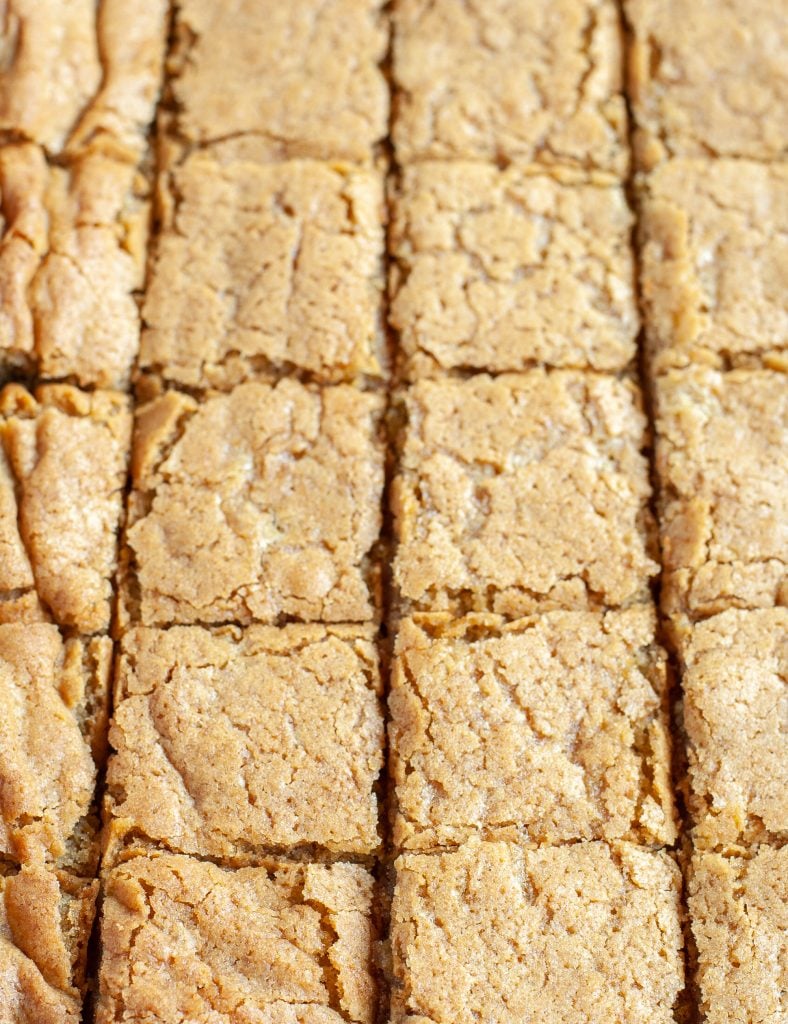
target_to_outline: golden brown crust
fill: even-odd
[[[219,157],[217,147],[192,155],[164,176],[167,218],[159,237],[143,311],[146,326],[141,345],[140,368],[154,370],[165,379],[193,387],[228,387],[245,379],[270,377],[296,369],[328,382],[383,375],[387,358],[381,320],[384,239],[383,218],[383,177],[377,170],[299,160],[267,165]]]
[[[314,625],[210,631],[195,627],[174,627],[170,630],[134,629],[124,637],[116,676],[117,692],[110,741],[115,751],[108,768],[109,805],[117,826],[179,851],[241,862],[262,849],[316,845],[336,853],[371,854],[378,846],[376,781],[383,763],[383,725],[378,662],[372,627],[326,627]]]
[[[176,392],[166,392],[138,410],[133,459],[134,490],[130,502],[128,540],[134,559],[138,592],[137,620],[146,625],[276,622],[282,618],[330,622],[369,621],[376,616],[376,580],[368,558],[380,532],[384,451],[378,427],[384,398],[342,385],[317,391],[287,378],[274,387],[257,382],[240,385],[226,395],[212,395],[200,403]],[[127,601],[137,601],[133,588],[127,589]]]
[[[692,860],[689,875],[689,908],[698,958],[698,978],[704,1024],[779,1024],[786,1019],[788,979],[788,846],[777,850],[762,845],[746,858],[726,857],[712,853],[697,853]]]
[[[609,613],[556,612],[506,625],[493,617],[446,621],[437,617],[403,621],[399,629],[389,697],[391,761],[395,800],[394,841],[398,847],[421,849],[454,845],[475,833],[552,844],[584,839],[627,839],[643,844],[671,844],[677,836],[671,792],[665,657],[654,641],[655,615],[650,606]]]
[[[501,170],[485,164],[465,162],[427,162],[405,168],[394,196],[389,248],[393,258],[390,321],[399,333],[407,377],[434,376],[457,367],[494,371],[521,370],[535,364],[617,371],[633,360],[638,323],[634,292],[634,264],[630,241],[632,216],[622,189],[607,179],[589,185],[578,176],[534,173],[513,167]]]
[[[264,867],[230,871],[182,856],[135,857],[107,875],[101,928],[102,951],[96,1024],[145,1019],[150,1024],[170,1024],[174,1021],[208,1024],[246,1020],[269,1024],[373,1024],[377,1009],[377,993],[372,963],[377,936],[373,912],[373,879],[363,868],[353,865],[313,865],[271,861]]]
[[[680,872],[669,856],[626,844],[587,843],[528,850],[509,843],[473,841],[453,852],[439,855],[406,853],[398,859],[392,914],[393,977],[393,1024],[470,1024],[490,1019],[505,1024],[585,1024],[589,1021],[615,1021],[619,1024],[675,1024],[674,1007],[683,983],[680,914]]]
[[[621,78],[621,39],[616,5],[608,0],[487,0],[483,5],[466,0],[400,0],[394,7],[393,75],[395,91],[395,115],[392,134],[399,163],[405,165],[419,159],[484,159],[610,170],[622,177],[627,171],[626,117]]]
[[[647,464],[641,453],[645,441],[645,422],[636,388],[627,381],[569,371],[531,371],[521,375],[477,376],[469,380],[420,381],[408,391],[405,402],[408,418],[392,499],[398,548],[393,572],[403,602],[418,610],[490,610],[512,617],[550,608],[606,608],[649,600],[648,584],[657,567],[650,557],[651,527],[647,506],[649,491]]]

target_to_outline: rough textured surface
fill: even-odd
[[[309,844],[344,853],[371,853],[378,847],[376,783],[383,761],[383,719],[380,701],[381,681],[371,627],[288,626],[282,629],[263,626],[212,632],[196,627],[175,627],[167,631],[137,629],[125,635],[118,669],[115,709],[110,741],[115,751],[108,770],[108,787],[115,823],[181,852],[239,860],[259,847],[289,847]],[[207,748],[212,752],[209,761],[200,755]]]
[[[663,603],[668,615],[698,619],[732,607],[767,607],[788,603],[786,568],[788,561],[788,388],[785,375],[777,372],[738,370],[726,373],[698,367],[672,372],[657,381],[657,467],[661,482],[661,523],[663,548]]]
[[[604,169],[623,175],[627,170],[626,117],[621,78],[621,39],[616,5],[608,0],[476,0],[400,0],[394,7],[393,75],[395,87],[393,137],[399,163],[406,164],[420,158],[505,160]]]
[[[623,844],[611,848],[599,842],[527,851],[506,843],[472,843],[444,855],[405,854],[398,859],[392,918],[394,1024],[475,1024],[480,1020],[500,1024],[587,1024],[592,1021],[622,1024],[675,1024],[673,1008],[683,981],[679,896],[680,872],[670,857]]]
[[[84,386],[125,387],[138,348],[140,325],[135,293],[142,285],[146,244],[148,207],[146,180],[132,166],[95,151],[65,166],[48,166],[42,151],[31,143],[0,147],[0,379],[13,370],[47,378],[68,378]]]
[[[581,612],[556,612],[506,625],[492,618],[404,620],[398,634],[390,697],[391,773],[395,788],[394,845],[422,849],[459,843],[474,833],[552,844],[580,839],[626,839],[645,844],[671,844],[676,838],[670,775],[665,655],[654,643],[655,615],[649,606],[601,615]]]
[[[178,108],[176,131],[190,142],[204,143],[245,134],[257,135],[262,151],[275,159],[303,156],[321,159],[342,158],[361,161],[369,158],[387,132],[388,87],[378,66],[387,52],[387,26],[381,12],[382,0],[291,0],[287,3],[260,4],[258,0],[234,0],[232,12],[210,0],[179,0],[175,10],[175,47],[168,64],[172,77],[170,87]]]
[[[197,1024],[344,1024],[373,1024],[378,1007],[372,960],[376,938],[373,911],[373,879],[362,867],[340,864],[331,866],[270,861],[263,867],[229,871],[181,856],[138,857],[113,869],[107,877],[102,923],[102,956],[97,1024],[144,1020],[148,1024],[172,1024],[175,1020]]]
[[[788,726],[788,608],[748,611],[730,610],[692,627],[680,647],[683,664],[684,720],[687,739],[691,790],[690,804],[697,825],[694,836],[695,846],[788,840],[788,766],[785,755]]]
[[[14,874],[0,876],[0,1019],[5,1024],[81,1024],[86,948],[93,920],[98,882],[82,882],[65,874],[31,867]]]
[[[393,257],[391,323],[399,332],[407,376],[412,378],[460,367],[498,371],[523,369],[534,363],[618,371],[634,358],[638,320],[634,292],[634,269],[630,238],[632,218],[622,189],[609,183],[583,184],[578,176],[537,175],[512,167],[502,171],[488,165],[467,162],[425,163],[405,168],[394,200],[390,248]]]
[[[640,163],[648,167],[669,156],[749,157],[769,161],[783,158],[788,148],[788,70],[784,56],[788,45],[788,25],[783,7],[768,0],[701,0],[688,6],[683,0],[625,0],[624,7],[633,35],[629,56],[629,90],[636,124],[635,147]]]
[[[138,6],[122,0],[9,0],[3,4],[0,47],[3,57],[0,73],[0,131],[32,140],[56,155],[64,151],[69,155],[97,146],[134,158],[142,154],[159,89],[165,45],[169,4],[164,0],[149,0]]]
[[[167,392],[140,408],[137,417],[128,539],[134,559],[134,574],[126,595],[142,625],[274,621],[281,617],[334,622],[371,620],[376,610],[376,579],[369,555],[380,530],[384,452],[378,429],[384,398],[343,386],[314,391],[290,379],[273,387],[259,383],[242,384],[227,395],[212,396],[201,403],[177,392]]]
[[[0,691],[4,711],[0,719],[0,857],[24,863],[49,861],[91,873],[99,854],[95,844],[95,814],[91,820],[97,771],[106,747],[108,690],[112,645],[108,638],[63,640],[55,625],[39,624],[0,624]]]
[[[729,858],[709,853],[696,855],[693,859],[689,877],[689,906],[693,933],[698,952],[698,974],[704,1024],[782,1024],[788,1015],[788,846],[778,850],[762,846],[747,858]]]
[[[38,387],[34,396],[20,385],[8,385],[0,394],[0,621],[52,621],[85,634],[107,631],[110,623],[113,574],[117,563],[117,532],[120,524],[131,430],[130,402],[125,396],[114,392],[83,392],[69,386],[53,385]]]
[[[788,165],[761,165],[743,160],[676,160],[663,165],[647,177],[641,197],[640,241],[642,286],[651,363],[657,374],[674,365],[705,364],[724,368],[761,362],[787,364],[788,314],[784,298],[788,285]]]
[[[296,368],[327,382],[353,378],[359,375],[381,376],[385,362],[385,342],[381,321],[384,238],[382,174],[372,170],[300,160],[265,166],[248,161],[217,159],[216,149],[195,153],[165,175],[166,211],[143,311],[146,326],[141,347],[140,365],[188,386],[223,386]]]
[[[410,389],[406,402],[407,416],[399,472],[393,484],[392,498],[398,547],[393,574],[402,598],[414,608],[426,610],[490,610],[510,616],[553,607],[579,608],[616,606],[648,598],[648,581],[657,567],[648,555],[651,525],[647,510],[649,491],[647,464],[641,454],[646,426],[637,391],[629,382],[574,372],[535,370],[523,375],[478,376],[469,380],[421,381]]]

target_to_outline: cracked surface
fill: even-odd
[[[725,857],[712,853],[696,854],[692,861],[689,876],[689,906],[693,933],[698,953],[698,971],[702,1010],[706,1024],[780,1024],[788,1013],[788,847],[776,849],[762,846],[747,858]]]
[[[261,383],[242,384],[227,395],[215,395],[200,403],[175,391],[163,393],[137,411],[128,535],[136,575],[125,594],[137,622],[147,625],[275,622],[282,617],[329,622],[369,621],[376,615],[378,586],[370,552],[380,533],[384,451],[378,427],[384,398],[343,386],[315,390],[288,379],[272,387]]]
[[[680,647],[683,664],[684,725],[687,736],[692,810],[697,826],[693,835],[696,847],[768,841],[783,842],[788,838],[788,765],[784,756],[788,726],[788,608],[747,611],[730,610],[692,627]]]
[[[742,160],[674,160],[656,169],[646,180],[641,199],[641,277],[648,342],[653,371],[660,373],[672,366],[703,364],[724,368],[761,362],[785,365],[788,316],[784,298],[788,283],[788,166],[764,165]]]
[[[175,47],[169,58],[170,88],[177,106],[176,131],[190,142],[201,144],[246,134],[257,136],[261,152],[269,159],[300,158],[369,160],[388,131],[388,89],[379,67],[387,48],[387,28],[382,12],[383,0],[293,0],[287,3],[262,5],[256,0],[235,0],[231,14],[211,0],[179,0],[175,7]]]
[[[394,7],[393,77],[395,113],[392,134],[398,161],[404,165],[423,158],[449,159],[472,158],[604,169],[623,177],[627,170],[626,117],[621,78],[621,41],[616,5],[606,0],[490,0],[400,0]]]
[[[648,581],[658,568],[647,553],[651,546],[648,470],[641,452],[645,442],[645,423],[637,390],[630,382],[574,372],[533,370],[526,374],[416,383],[406,395],[407,424],[392,499],[398,545],[393,577],[405,604],[420,610],[491,610],[510,617],[551,608],[601,608],[648,600]]]
[[[783,159],[788,147],[788,71],[784,57],[788,44],[788,27],[782,7],[767,0],[700,0],[688,7],[684,0],[624,0],[625,12],[633,34],[629,55],[628,89],[636,125],[635,151],[641,165],[650,167],[669,156],[747,157],[767,161]]]
[[[395,787],[394,843],[400,847],[421,849],[459,843],[474,833],[552,844],[580,839],[626,839],[645,844],[670,844],[677,838],[671,792],[665,657],[654,641],[655,617],[652,608],[643,607],[612,613],[556,612],[506,625],[494,618],[457,620],[405,620],[399,628],[390,694],[391,773]]]
[[[81,1024],[86,948],[92,924],[99,882],[83,882],[61,872],[51,872],[38,867],[27,867],[15,874],[0,877],[0,1006],[3,1024]]]
[[[632,218],[622,189],[609,183],[583,184],[579,178],[537,175],[512,167],[502,171],[482,163],[426,163],[405,167],[394,201],[390,244],[393,257],[391,323],[399,331],[407,377],[432,376],[456,367],[502,371],[523,369],[535,363],[602,370],[620,370],[634,358],[638,319],[634,295],[634,268],[630,242]]]
[[[55,862],[89,874],[95,867],[98,855],[95,832],[97,823],[91,815],[98,763],[102,760],[106,744],[108,689],[113,644],[106,637],[91,640],[63,639],[56,626],[40,623],[27,624],[0,624],[0,690],[4,710],[0,725],[0,855],[20,863]]]
[[[361,866],[341,864],[331,866],[270,861],[266,866],[229,871],[181,856],[137,857],[108,873],[102,921],[102,954],[97,1024],[144,1020],[152,1024],[215,1024],[247,1022],[257,1024],[373,1024],[378,1006],[372,961],[377,937],[373,914],[373,879]]]
[[[786,567],[788,560],[788,390],[784,373],[743,369],[724,374],[701,366],[682,371],[676,370],[657,380],[656,464],[661,481],[661,524],[663,555],[663,604],[667,615],[694,620],[722,611],[727,607],[769,607],[788,603]]]
[[[115,752],[108,769],[110,804],[117,827],[134,830],[177,851],[237,860],[259,848],[315,844],[336,852],[371,854],[378,846],[376,783],[383,761],[383,719],[380,701],[381,683],[372,627],[287,626],[213,632],[196,627],[174,627],[166,632],[139,628],[125,635],[117,675],[116,703],[110,741]],[[210,760],[200,756],[208,748]]]
[[[166,379],[194,387],[226,387],[247,378],[265,376],[294,367],[327,382],[382,374],[386,359],[382,327],[383,177],[377,171],[305,161],[262,166],[251,161],[217,159],[215,149],[196,153],[166,175],[165,222],[158,243],[143,312],[146,328],[141,345],[140,367],[155,370]]]
[[[83,392],[66,385],[44,385],[32,394],[20,385],[9,385],[0,392],[0,622],[49,620],[84,634],[105,632],[110,624],[113,575],[117,564],[117,532],[120,524],[131,430],[130,399],[116,392]]]
[[[75,154],[97,146],[133,159],[140,158],[147,144],[146,135],[159,91],[169,8],[167,0],[150,0],[136,8],[121,0],[6,0],[0,32],[0,50],[4,56],[0,73],[0,130],[42,145],[52,154]]]
[[[666,854],[649,852],[628,844],[587,843],[528,850],[506,842],[471,842],[454,852],[439,855],[405,854],[396,861],[397,877],[392,910],[392,943],[395,980],[392,1021],[396,1024],[470,1024],[483,1020],[504,1024],[586,1024],[590,1021],[615,1021],[619,1024],[674,1024],[674,1006],[683,983],[678,867]]]
[[[65,166],[48,165],[42,150],[31,144],[0,147],[0,380],[13,370],[46,378],[67,378],[85,386],[125,388],[138,347],[140,326],[135,292],[142,287],[148,222],[147,181],[133,166],[94,151]]]

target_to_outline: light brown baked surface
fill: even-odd
[[[97,772],[105,753],[112,643],[106,638],[64,640],[55,625],[35,623],[27,624],[0,624],[0,691],[4,710],[0,720],[0,793],[0,858],[22,863],[56,863],[82,873],[92,874],[97,865],[97,818],[94,800]]]
[[[510,624],[491,618],[403,620],[398,632],[389,701],[390,712],[391,774],[394,785],[394,844],[399,847],[422,849],[455,845],[475,833],[552,844],[585,839],[626,839],[643,844],[671,844],[676,837],[670,775],[665,657],[654,641],[655,616],[650,606],[603,614],[560,611]]]
[[[393,83],[397,93],[392,133],[397,159],[403,165],[427,158],[503,160],[610,170],[623,177],[627,170],[626,116],[621,77],[621,37],[616,6],[608,0],[488,0],[483,5],[467,0],[399,0],[393,11],[394,36],[392,58]]]
[[[117,564],[117,548],[131,432],[130,400],[119,392],[84,392],[66,385],[43,385],[32,394],[20,385],[8,385],[0,393],[0,621],[52,621],[83,634],[106,632],[110,624],[113,575]]]
[[[140,369],[152,369],[167,380],[193,387],[224,386],[299,369],[327,382],[382,375],[386,361],[382,316],[384,232],[383,221],[383,176],[376,170],[308,161],[260,164],[247,160],[217,158],[214,149],[195,153],[164,176],[166,219],[158,239],[143,311],[146,326],[140,352]]]
[[[731,607],[771,607],[788,602],[786,567],[788,560],[788,390],[785,373],[739,369],[725,374],[702,366],[670,372],[656,381],[656,464],[661,483],[661,521],[663,560],[663,607],[669,616],[697,620]]]
[[[784,299],[788,281],[788,166],[740,160],[678,160],[663,164],[646,178],[640,199],[641,283],[651,372],[658,374],[673,366],[708,365],[723,369],[745,364],[787,364],[788,313]]]
[[[0,48],[4,55],[0,78],[0,131],[36,142],[53,154],[73,154],[99,146],[135,160],[147,146],[147,131],[159,91],[169,12],[167,0],[148,0],[139,6],[116,0],[6,0],[0,32]]]
[[[788,70],[784,59],[788,42],[788,26],[782,6],[766,0],[701,0],[688,6],[683,0],[624,0],[624,9],[632,34],[629,56],[628,90],[635,120],[635,155],[646,168],[669,156],[746,157],[770,162],[784,158],[788,145]]]
[[[128,541],[133,558],[133,577],[125,595],[136,622],[149,625],[275,622],[282,617],[332,622],[372,620],[376,613],[376,581],[368,556],[380,533],[384,454],[378,426],[384,397],[341,386],[319,390],[285,379],[275,386],[252,382],[199,402],[183,394],[168,391],[138,409],[133,456],[133,491],[130,499]]]
[[[634,265],[630,236],[633,220],[623,190],[606,179],[590,185],[577,176],[537,174],[513,167],[502,170],[490,165],[462,161],[449,163],[425,162],[404,168],[394,195],[389,247],[392,258],[390,321],[398,332],[407,377],[431,376],[456,368],[496,371],[521,370],[534,364],[618,371],[634,359],[638,320],[634,291]]]
[[[751,845],[762,841],[785,842],[788,837],[788,768],[785,757],[785,736],[788,711],[786,688],[788,681],[788,608],[749,610],[729,610],[691,627],[680,646],[683,669],[682,687],[691,790],[690,804],[695,820],[694,841],[696,846],[725,846],[737,843]]]
[[[369,855],[379,846],[377,797],[374,789],[383,761],[383,718],[380,700],[381,682],[372,627],[327,627],[315,626],[260,627],[212,632],[196,627],[175,627],[166,631],[135,629],[125,634],[116,676],[116,701],[110,741],[115,751],[108,768],[108,791],[115,827],[141,834],[176,851],[222,858],[223,862],[242,860],[262,848],[316,845],[334,852]]]
[[[530,850],[508,843],[472,842],[454,852],[435,855],[410,853],[399,857],[392,913],[392,944],[394,976],[392,1021],[396,1024],[471,1024],[481,1020],[509,1024],[582,1024],[591,1021],[614,1021],[618,1024],[674,1024],[674,1006],[683,983],[679,894],[680,872],[670,857],[625,844],[588,843]]]
[[[373,880],[361,866],[300,864],[272,861],[261,867],[226,871],[213,864],[178,856],[136,857],[114,868],[107,876],[101,929],[102,947],[96,1024],[109,1024],[122,1019],[164,1024],[187,1019],[191,1024],[219,1024],[242,1021],[264,1024],[373,1024],[377,1009],[377,994],[372,962],[377,935],[373,915]]]
[[[706,1024],[780,1024],[788,1012],[788,847],[777,849],[760,845],[747,858],[725,857],[712,853],[695,854],[689,872],[689,902],[694,940],[697,948],[701,1008]]]
[[[420,610],[491,610],[511,617],[549,608],[601,608],[648,600],[648,584],[657,567],[649,556],[648,471],[641,450],[645,442],[645,422],[636,388],[629,382],[579,372],[534,370],[521,375],[477,376],[467,380],[420,381],[408,391],[401,457],[391,496],[398,547],[392,570],[402,601]]]
[[[61,872],[52,872],[39,867],[27,867],[14,874],[0,874],[0,1010],[5,1024],[81,1024],[87,945],[92,925],[98,888],[98,881],[81,881]]]
[[[245,134],[257,136],[261,150],[271,158],[306,157],[363,161],[371,158],[388,129],[388,89],[379,65],[387,53],[387,24],[381,13],[382,0],[291,0],[287,3],[260,4],[258,0],[237,0],[231,16],[212,0],[181,0],[175,9],[174,48],[168,61],[169,87],[177,107],[176,132],[190,142],[203,144]]]
[[[143,283],[148,224],[148,184],[133,165],[93,151],[65,165],[49,165],[42,150],[31,144],[0,146],[0,191],[2,198],[0,237],[0,381],[11,372],[33,374],[42,379],[65,378],[84,386],[126,388],[139,343],[140,321],[135,295]]]

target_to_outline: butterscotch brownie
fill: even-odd
[[[78,880],[62,872],[49,871],[38,867],[26,867],[15,873],[0,874],[0,1018],[4,1024],[81,1024],[87,947],[93,921],[98,882]]]
[[[755,842],[767,840],[784,842],[788,837],[788,768],[785,757],[786,687],[788,680],[788,607],[747,611],[731,609],[690,628],[679,647],[683,665],[684,715],[691,787],[690,804],[696,824],[695,846]]]
[[[623,1024],[674,1024],[674,1008],[683,984],[682,939],[680,921],[680,872],[667,854],[647,851],[625,843],[612,846],[597,842],[525,850],[509,843],[472,841],[455,851],[438,855],[408,853],[398,858],[391,925],[394,980],[392,1021],[396,1024],[466,1024],[482,1020],[510,1024],[586,1024],[590,1021]]]
[[[7,0],[0,29],[0,47],[4,55],[0,77],[0,132],[34,141],[53,154],[78,152],[97,145],[134,158],[143,153],[160,85],[169,7],[167,0],[150,0],[137,6],[111,0]]]
[[[98,763],[102,762],[106,744],[108,689],[112,644],[108,638],[64,640],[54,624],[35,623],[27,624],[0,624],[0,692],[4,709],[0,724],[0,793],[0,857],[16,863],[51,862],[74,871],[91,872],[97,860],[95,790]]]
[[[131,412],[128,397],[115,392],[84,392],[67,385],[44,385],[32,393],[19,385],[7,385],[0,393],[0,621],[51,621],[83,634],[103,632],[110,628],[112,583],[117,560],[117,533],[121,517],[131,431]]]
[[[143,280],[148,210],[147,181],[132,165],[95,152],[62,166],[48,164],[42,150],[31,144],[0,146],[0,197],[2,201],[0,255],[0,380],[12,371],[49,379],[70,379],[84,386],[125,387],[138,347],[140,325],[135,295]]]
[[[640,243],[642,290],[650,358],[655,372],[696,363],[723,368],[762,362],[777,364],[787,359],[788,317],[784,299],[785,264],[788,257],[788,167],[784,164],[765,165],[743,160],[675,160],[662,165],[646,178],[641,197]]]
[[[425,158],[449,159],[470,158],[603,169],[623,175],[627,169],[626,117],[621,78],[621,35],[616,4],[608,0],[489,0],[482,5],[467,0],[396,0],[393,10],[394,145],[401,165]]]
[[[188,386],[222,386],[291,369],[303,370],[325,381],[352,379],[360,375],[380,376],[385,366],[385,340],[382,326],[383,178],[377,171],[302,160],[267,165],[241,160],[220,160],[215,149],[196,153],[165,175],[166,211],[143,310],[145,324],[139,365]]]
[[[391,243],[393,265],[390,321],[399,333],[407,376],[433,375],[459,367],[495,371],[518,370],[537,364],[619,371],[633,359],[638,322],[634,293],[634,269],[630,238],[632,219],[622,188],[608,181],[585,185],[575,176],[534,174],[512,167],[502,171],[491,165],[466,162],[428,162],[405,167],[394,198]]]
[[[288,626],[282,629],[262,626],[211,632],[198,627],[175,627],[167,631],[139,628],[125,635],[116,677],[116,701],[110,740],[115,752],[108,769],[108,792],[116,829],[144,835],[174,850],[237,861],[261,848],[314,845],[340,853],[372,853],[379,844],[375,786],[383,761],[383,724],[380,677],[372,627]],[[209,760],[199,755],[204,749],[212,751]]]
[[[190,1024],[219,1024],[246,1021],[262,1024],[374,1024],[378,1006],[374,963],[377,940],[372,877],[360,865],[319,865],[271,861],[260,867],[231,871],[183,856],[157,855],[134,858],[114,868],[106,878],[101,930],[102,947],[96,1024],[128,1019],[163,1024],[189,1020]]]
[[[201,402],[178,392],[164,392],[140,408],[137,415],[128,541],[132,558],[125,605],[134,619],[145,625],[270,622],[285,619],[334,622],[369,621],[377,614],[377,570],[371,552],[380,532],[384,452],[379,430],[384,398],[343,385],[318,390],[286,378],[273,386],[252,381]]]
[[[744,857],[727,857],[712,853],[695,854],[689,874],[689,906],[692,930],[697,950],[697,964],[702,1018],[705,1024],[781,1024],[788,1015],[788,853],[788,846],[776,849],[763,845]]]
[[[651,556],[648,469],[642,454],[646,428],[637,389],[629,382],[580,372],[534,370],[522,375],[477,376],[468,380],[419,381],[406,395],[407,422],[392,497],[398,546],[393,575],[403,603],[418,610],[491,610],[511,617],[549,608],[604,608],[648,599],[648,582],[658,569]]]
[[[674,371],[657,380],[657,467],[661,481],[661,527],[663,535],[663,602],[668,615],[698,619],[731,607],[765,607],[788,603],[786,572],[788,557],[788,392],[785,374],[764,370],[740,370],[724,373],[700,366]]]
[[[556,612],[506,625],[492,617],[448,621],[439,617],[403,621],[398,634],[390,697],[391,770],[395,797],[394,844],[416,849],[457,844],[475,833],[551,844],[593,838],[626,839],[645,844],[674,842],[676,834],[671,791],[664,654],[654,642],[655,616],[650,606],[609,613]]]
[[[304,156],[322,159],[341,158],[358,161],[369,159],[387,132],[388,88],[379,66],[387,51],[387,23],[382,14],[383,0],[292,0],[288,3],[260,4],[258,0],[237,0],[231,16],[212,0],[181,0],[175,7],[174,48],[169,57],[170,87],[177,108],[176,133],[191,143],[203,144],[243,135],[256,136],[262,152],[275,159]]]
[[[682,0],[625,0],[624,6],[632,37],[629,52],[629,94],[636,124],[635,149],[642,165],[651,166],[668,156],[743,157],[772,162],[784,158],[788,144],[788,71],[784,57],[788,43],[788,27],[782,6],[766,0],[701,0],[690,7]]]

